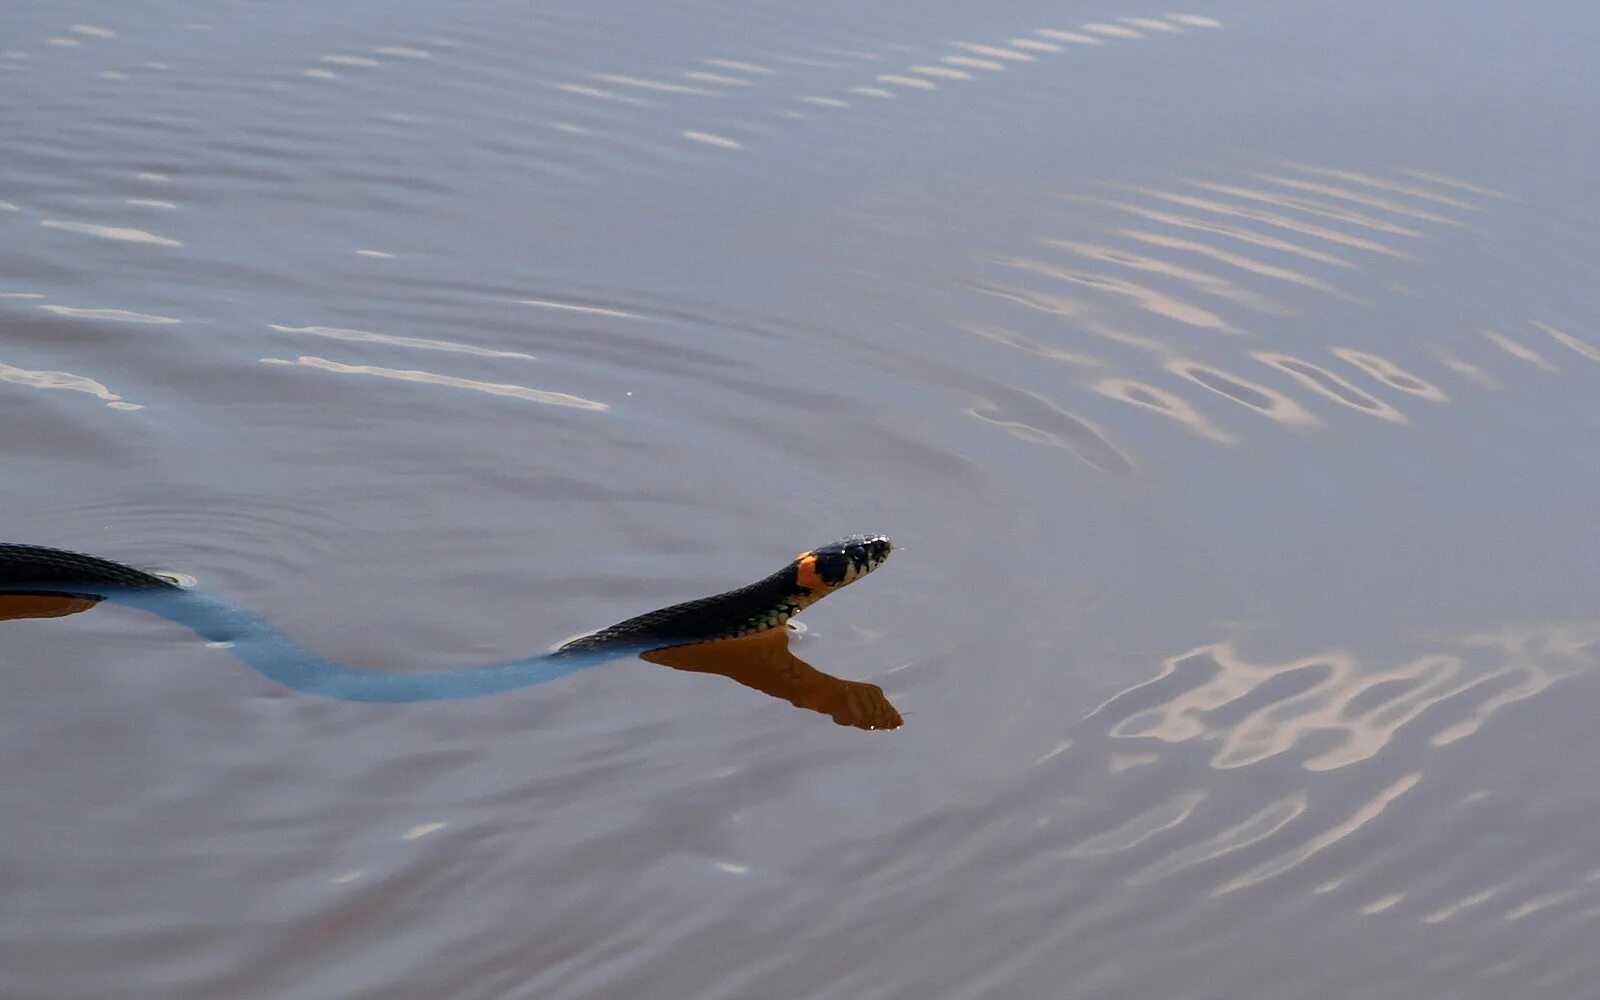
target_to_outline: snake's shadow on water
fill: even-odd
[[[818,670],[790,650],[791,630],[781,627],[748,636],[638,652],[643,660],[686,672],[718,674],[799,708],[829,716],[839,725],[869,730],[897,729],[903,723],[902,717],[878,685],[838,678]],[[0,593],[0,621],[30,618],[57,618],[84,612],[100,603],[97,598],[38,593]]]
[[[872,730],[900,728],[904,720],[878,685],[835,677],[818,670],[790,650],[790,629],[782,627],[750,636],[641,652],[642,659],[683,671],[718,674],[799,708],[827,715],[840,725]]]

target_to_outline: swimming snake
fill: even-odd
[[[478,697],[546,682],[627,653],[686,669],[721,672],[807,708],[828,712],[843,724],[892,729],[901,720],[876,687],[829,678],[790,655],[782,656],[788,681],[753,679],[719,667],[684,666],[668,651],[722,640],[782,633],[791,616],[874,570],[888,557],[892,546],[886,537],[858,535],[804,553],[773,574],[741,588],[656,610],[566,642],[551,652],[497,665],[461,669],[400,673],[349,667],[311,652],[255,614],[231,602],[183,585],[178,579],[98,557],[37,545],[0,543],[0,594],[59,598],[57,610],[38,611],[29,616],[69,614],[103,601],[135,608],[184,625],[270,679],[301,692],[359,702],[402,703]],[[876,726],[839,717],[845,700],[861,705],[860,688],[878,692],[869,713],[883,721]],[[830,687],[816,679],[855,687],[848,694],[820,696],[814,692]],[[795,694],[797,683],[811,693]]]

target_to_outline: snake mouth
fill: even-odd
[[[892,542],[884,535],[854,535],[803,554],[800,561],[808,563],[814,577],[829,590],[837,589],[855,581],[875,570],[887,559],[892,550]]]

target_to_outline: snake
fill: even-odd
[[[883,535],[856,535],[804,552],[778,571],[743,587],[654,610],[564,642],[548,652],[505,663],[464,669],[400,672],[352,667],[323,657],[301,645],[250,610],[189,585],[175,575],[145,570],[105,558],[41,545],[0,543],[0,593],[36,595],[80,601],[83,608],[104,601],[151,613],[184,626],[269,679],[300,692],[349,701],[375,703],[407,703],[479,697],[540,684],[617,657],[761,634],[784,628],[795,614],[880,567],[893,549]]]

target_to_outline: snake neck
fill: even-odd
[[[558,654],[606,649],[659,648],[738,637],[780,627],[796,614],[824,596],[824,592],[801,581],[802,566],[798,560],[761,580],[737,589],[653,611],[568,642],[557,650]]]

